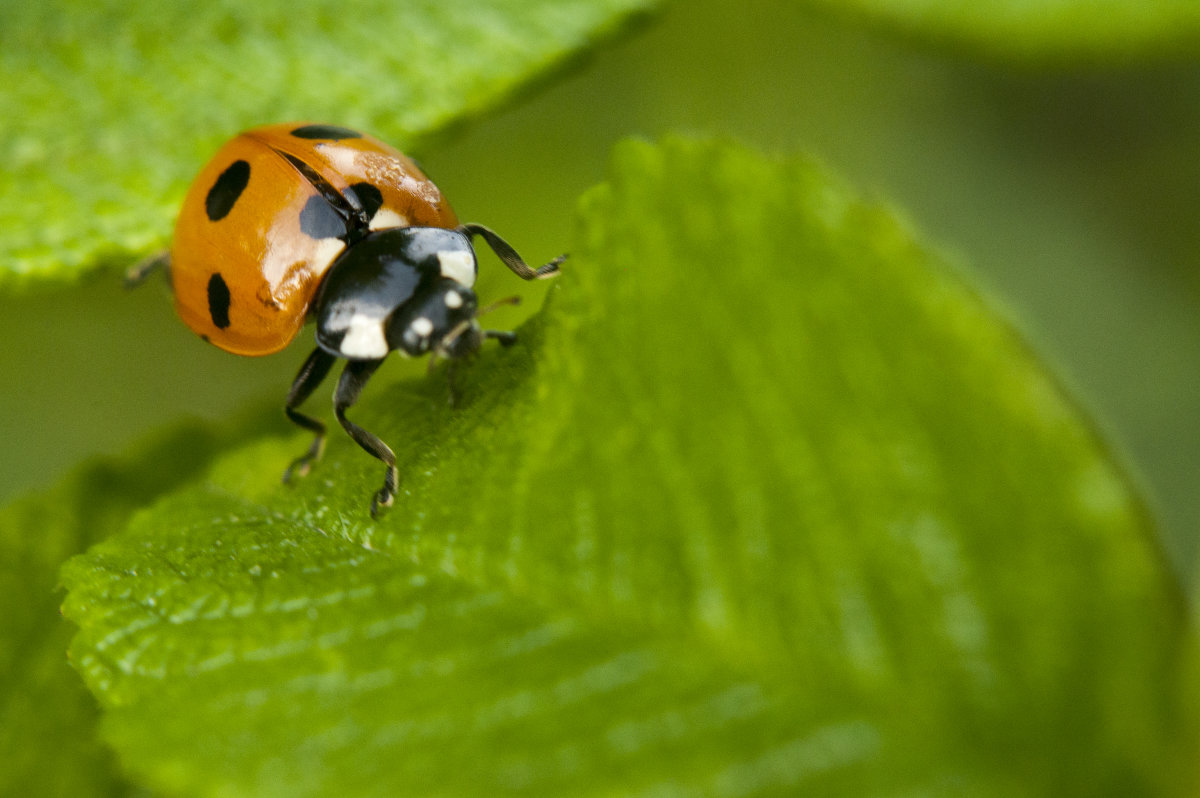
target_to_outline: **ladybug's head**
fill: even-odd
[[[414,357],[431,352],[438,356],[455,358],[468,355],[479,349],[484,337],[476,320],[477,302],[474,291],[451,278],[443,278],[435,281],[396,311],[389,321],[387,336],[389,347]]]

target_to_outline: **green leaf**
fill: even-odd
[[[158,494],[175,487],[201,469],[217,449],[221,437],[190,424],[157,438],[125,461],[98,461],[85,465],[52,490],[27,496],[0,510],[0,640],[0,763],[0,795],[41,796],[117,795],[126,792],[126,784],[117,777],[110,754],[96,737],[96,705],[68,664],[64,651],[76,629],[59,618],[58,570],[65,560],[127,525],[130,515]]]
[[[403,484],[391,514],[372,524],[365,508],[383,470],[344,438],[331,440],[326,460],[295,490],[278,486],[278,472],[307,444],[301,435],[251,441],[64,569],[65,613],[81,625],[71,658],[107,710],[102,731],[131,772],[153,788],[193,795],[541,794],[712,795],[904,793],[969,795],[1143,794],[1175,787],[1181,725],[1173,712],[1185,613],[1162,564],[1145,510],[1093,432],[1012,331],[900,224],[807,161],[773,162],[730,144],[672,141],[619,147],[609,181],[585,196],[576,251],[549,302],[512,350],[490,350],[461,375],[462,405],[449,409],[442,378],[374,386],[350,416],[397,445]]]
[[[1191,0],[1026,0],[848,0],[815,0],[816,5],[825,6],[837,14],[865,18],[885,28],[897,29],[919,38],[939,40],[1006,59],[1040,62],[1111,64],[1123,60],[1149,60],[1194,56],[1200,47],[1200,8]]]
[[[112,259],[164,246],[185,187],[224,139],[249,126],[304,118],[362,127],[398,145],[412,146],[435,131],[494,108],[513,93],[546,76],[655,5],[654,0],[538,0],[515,4],[484,0],[373,1],[349,4],[322,0],[183,3],[65,0],[53,3],[9,3],[0,32],[0,73],[11,77],[0,100],[0,286],[74,277]]]

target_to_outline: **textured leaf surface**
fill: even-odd
[[[1078,61],[1102,63],[1129,58],[1152,59],[1193,54],[1200,48],[1200,8],[1191,0],[981,0],[815,0],[835,12],[874,19],[883,27],[896,28],[919,37],[940,39],[1002,57],[1043,61]]]
[[[328,1],[171,3],[62,0],[55,2],[6,4],[0,35],[0,72],[9,78],[0,101],[0,285],[76,275],[101,259],[164,245],[186,185],[222,141],[245,127],[302,118],[362,127],[405,147],[431,132],[496,106],[503,98],[591,46],[634,14],[654,4],[648,0],[535,0],[518,4],[479,0],[338,3]]]
[[[464,374],[462,406],[449,409],[442,379],[373,386],[353,417],[398,445],[403,491],[388,517],[369,523],[365,504],[382,471],[346,440],[331,440],[326,461],[294,491],[278,486],[278,473],[304,445],[302,437],[263,438],[227,455],[197,485],[174,493],[64,570],[67,615],[81,625],[71,657],[107,710],[103,732],[136,776],[165,791],[209,795],[499,794],[746,795],[872,792],[969,795],[1142,793],[1171,785],[1164,759],[1180,745],[1171,709],[1184,621],[1139,504],[1091,432],[1013,334],[897,222],[806,163],[774,163],[729,145],[677,142],[623,145],[607,183],[586,196],[575,254],[551,301],[512,350],[490,350]]]

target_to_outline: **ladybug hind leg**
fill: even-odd
[[[334,408],[337,419],[350,437],[364,450],[385,464],[387,468],[382,488],[373,497],[370,507],[371,517],[377,517],[380,508],[391,506],[397,488],[398,478],[394,452],[377,436],[350,421],[345,415],[345,411],[355,404],[364,386],[384,360],[369,360],[349,361],[342,373],[334,395]]]
[[[285,413],[291,421],[302,428],[313,432],[315,436],[307,452],[293,461],[283,474],[283,483],[289,483],[294,476],[304,477],[314,463],[323,455],[326,429],[325,424],[319,420],[299,412],[296,408],[306,400],[327,375],[336,358],[318,347],[310,355],[300,369],[289,392],[285,406]]]

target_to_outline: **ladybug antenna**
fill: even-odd
[[[481,309],[476,314],[476,318],[484,315],[504,306],[514,306],[519,305],[521,301],[521,297],[514,295],[496,301]]]

